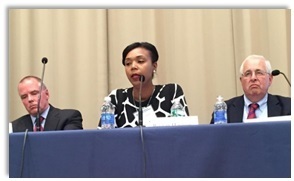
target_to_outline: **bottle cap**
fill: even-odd
[[[104,98],[105,103],[106,102],[111,102],[111,98],[107,96]]]
[[[180,103],[180,99],[174,99],[174,103]]]
[[[219,95],[217,98],[218,102],[222,102],[223,98],[223,97]]]

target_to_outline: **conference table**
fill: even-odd
[[[274,178],[291,178],[291,121],[280,121],[278,122],[236,123],[217,125],[211,125],[205,124],[186,126],[137,127],[133,128],[119,128],[108,130],[91,129],[83,130],[60,131],[9,133],[9,177],[40,178],[156,178]]]

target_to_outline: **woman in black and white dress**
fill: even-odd
[[[125,68],[126,75],[133,87],[122,89],[114,89],[109,95],[112,103],[115,107],[115,118],[117,127],[134,127],[138,125],[139,94],[140,84],[140,76],[143,75],[145,79],[142,84],[141,103],[144,115],[144,120],[149,117],[149,119],[156,117],[170,117],[170,109],[175,100],[180,100],[180,102],[184,107],[186,115],[189,115],[188,107],[185,98],[183,90],[180,85],[174,83],[161,85],[154,85],[152,80],[157,68],[158,53],[154,45],[147,42],[136,42],[131,44],[125,48],[122,54],[122,63]]]

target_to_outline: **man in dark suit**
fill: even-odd
[[[82,122],[82,117],[81,113],[77,110],[71,109],[59,109],[52,106],[49,102],[49,92],[44,83],[40,93],[41,79],[34,76],[26,76],[19,82],[18,89],[19,94],[22,102],[29,114],[23,116],[13,121],[12,124],[13,132],[24,132],[27,128],[29,132],[30,131],[36,131],[36,127],[37,125],[35,121],[38,113],[38,100],[39,102],[39,109],[41,122],[41,126],[40,131],[68,130],[83,129]],[[39,99],[39,95],[40,96],[40,102]]]
[[[257,105],[254,112],[254,118],[262,118],[278,116],[291,115],[291,98],[282,96],[269,94],[268,91],[274,77],[271,74],[272,70],[271,67],[270,62],[260,55],[250,55],[245,59],[241,65],[240,70],[240,81],[242,85],[244,95],[232,98],[232,99],[225,101],[227,105],[227,119],[228,123],[233,123],[242,122],[247,119],[249,119],[249,115],[251,111],[251,105],[255,104]],[[214,122],[214,115],[212,114],[211,124],[215,123]]]

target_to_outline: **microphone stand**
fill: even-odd
[[[143,174],[146,179],[147,174],[146,171],[146,153],[144,140],[143,129],[143,116],[142,107],[141,102],[142,104],[142,100],[141,97],[142,99],[141,93],[142,95],[142,85],[145,80],[145,77],[142,75],[140,75],[140,81],[139,98],[139,102],[138,119],[138,125],[140,129],[140,134],[142,146],[143,156]]]
[[[144,81],[144,76],[141,75],[140,78],[140,82],[139,97],[139,104],[138,117],[139,121],[138,119],[139,123],[137,124],[140,126],[143,126],[143,119],[142,104],[141,106],[142,100],[141,101],[142,96],[141,98],[142,88],[142,84]]]
[[[288,83],[291,88],[291,83],[290,82],[286,76],[283,72],[280,72],[284,77]]]
[[[273,70],[271,74],[271,75],[276,76],[280,74],[282,74],[286,80],[290,87],[291,87],[291,83],[290,82],[284,73],[276,69],[277,70]]]
[[[40,131],[41,126],[40,117],[40,104],[41,96],[41,92],[43,88],[43,83],[45,68],[45,64],[46,64],[48,60],[45,56],[43,59],[42,57],[43,68],[42,72],[41,83],[39,91],[38,103],[37,108],[36,124],[36,131]]]

